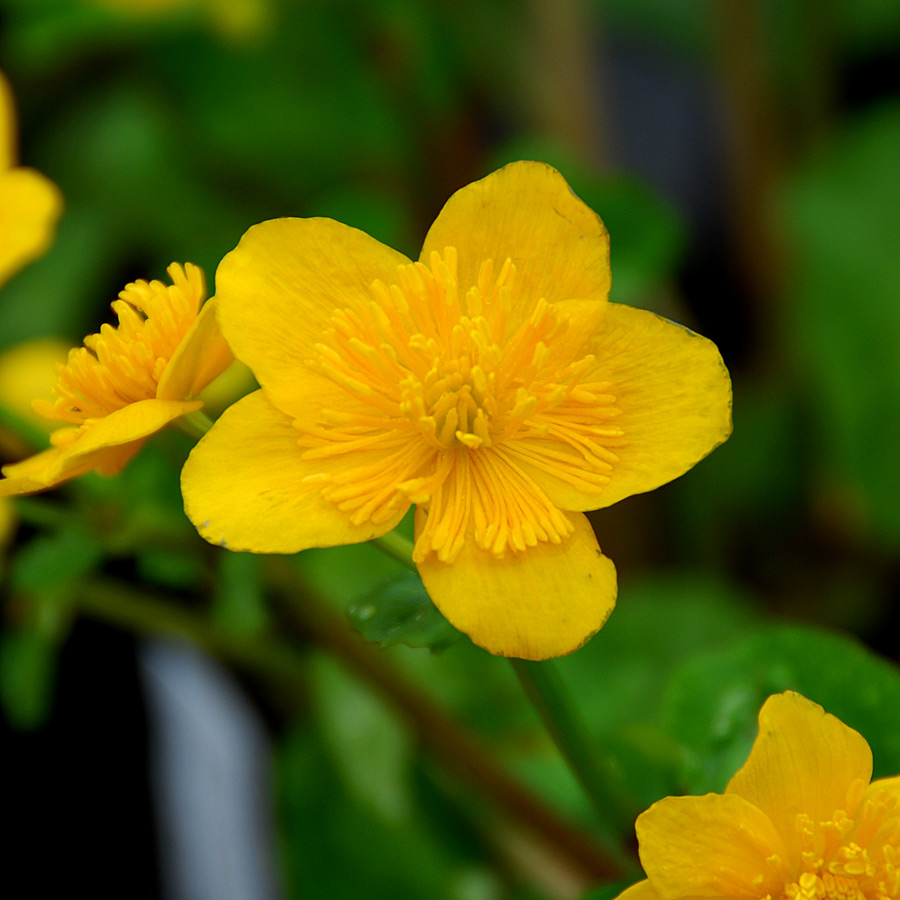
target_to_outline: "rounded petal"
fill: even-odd
[[[264,222],[248,229],[236,248],[224,257],[216,273],[218,315],[222,331],[238,359],[250,366],[262,386],[304,375],[308,369],[303,365],[330,326],[331,313],[369,295],[369,286],[377,279],[393,281],[398,267],[411,261],[357,229],[324,218],[283,218]]]
[[[172,356],[160,379],[157,392],[157,398],[182,400],[196,396],[234,361],[232,352],[222,335],[215,315],[215,302],[214,298],[204,304],[194,322]]]
[[[97,471],[105,475],[116,474],[139,448],[145,439],[182,415],[196,410],[202,405],[198,402],[147,400],[131,404],[101,419],[92,421],[81,427],[80,432],[70,444],[49,449],[30,458],[3,468],[4,480],[0,481],[0,496],[20,495],[45,490],[91,471]]]
[[[756,900],[769,894],[775,897],[781,896],[786,874],[784,845],[776,828],[765,814],[743,798],[732,794],[709,794],[701,797],[668,797],[656,803],[638,817],[636,824],[641,862],[651,883],[663,900],[688,897],[720,897],[732,900]]]
[[[715,344],[684,327],[649,312],[613,303],[607,306],[599,334],[588,350],[596,356],[597,365],[588,378],[611,383],[610,391],[621,414],[610,421],[624,432],[622,438],[598,439],[618,458],[600,497],[583,494],[565,483],[550,485],[546,477],[534,478],[563,509],[594,509],[608,506],[630,495],[652,490],[683,474],[728,438],[732,429],[731,413],[732,399],[730,376]]]
[[[3,199],[0,209],[0,285],[24,265],[44,253],[51,243],[56,223],[62,209],[62,196],[56,185],[39,173],[28,168],[16,168],[0,173],[0,195]]]
[[[516,267],[515,309],[510,318],[512,325],[529,311],[537,300],[607,299],[610,290],[609,235],[599,216],[575,195],[561,174],[545,163],[524,161],[513,163],[457,191],[448,200],[426,236],[420,259],[427,262],[433,250],[441,254],[448,245],[457,248],[459,282],[463,290],[477,283],[480,268],[485,259],[493,259],[496,271],[509,258]]]
[[[345,463],[326,460],[304,461],[298,442],[299,434],[288,416],[271,404],[263,391],[256,391],[229,407],[191,453],[182,472],[182,489],[186,513],[205,540],[232,550],[262,553],[294,553],[310,547],[324,547],[365,541],[388,532],[398,524],[408,508],[400,509],[395,518],[375,526],[368,522],[356,525],[334,504],[322,498],[319,475],[338,469]]]
[[[805,813],[815,822],[829,821],[836,810],[842,810],[852,818],[855,814],[863,786],[869,783],[872,771],[872,753],[864,738],[818,705],[793,691],[770,696],[759,713],[759,733],[747,761],[729,782],[727,793],[742,797],[764,812],[780,830],[795,853],[799,852],[796,816]]]
[[[508,551],[501,560],[469,541],[451,563],[440,562],[434,552],[417,565],[428,595],[451,624],[469,636],[474,643],[497,655],[538,660],[565,655],[579,648],[603,626],[612,611],[616,597],[616,574],[613,562],[602,554],[587,517],[577,514],[571,517],[576,530],[558,545],[546,541],[519,553]],[[423,527],[425,514],[417,510],[416,535]]]

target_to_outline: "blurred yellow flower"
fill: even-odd
[[[160,17],[183,11],[207,16],[213,27],[226,38],[235,39],[253,38],[265,31],[271,20],[271,0],[93,0],[98,4],[114,10],[121,14],[142,17]]]
[[[641,860],[648,878],[625,891],[618,900],[679,900],[683,898],[724,898],[734,900],[896,900],[900,895],[900,776],[871,782],[872,754],[865,738],[817,705],[794,692],[770,696],[759,714],[759,734],[747,761],[729,783],[724,794],[664,798],[638,817],[636,825]]]
[[[0,72],[0,286],[23,266],[45,252],[51,242],[56,224],[62,209],[62,197],[56,185],[34,170],[17,165],[17,141],[15,116],[12,94],[5,76]]]
[[[93,470],[109,475],[117,473],[150,435],[184,415],[200,409],[203,403],[193,398],[231,363],[232,357],[215,321],[214,300],[203,304],[206,294],[202,271],[193,264],[173,264],[167,268],[173,283],[137,281],[126,286],[112,306],[119,320],[119,326],[104,325],[99,333],[86,337],[83,346],[70,351],[67,364],[60,366],[54,401],[34,400],[34,410],[46,418],[69,424],[50,435],[53,448],[2,469],[5,479],[0,482],[0,497],[41,491]]]
[[[368,540],[393,530],[412,503],[417,505],[414,559],[430,596],[450,622],[492,653],[529,658],[557,656],[575,650],[603,625],[616,600],[616,569],[601,552],[584,511],[605,507],[631,494],[651,490],[685,472],[730,434],[731,381],[714,344],[651,313],[610,303],[609,240],[601,220],[572,193],[562,176],[544,163],[513,164],[455,193],[435,220],[416,263],[355,229],[327,219],[277,219],[252,227],[217,270],[220,325],[237,358],[250,366],[262,388],[231,407],[192,453],[181,478],[187,513],[205,539],[232,549],[280,553]]]

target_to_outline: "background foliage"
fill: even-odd
[[[879,0],[523,0],[195,0],[0,0],[0,62],[18,97],[21,158],[60,185],[67,205],[53,248],[0,291],[0,352],[49,335],[72,345],[109,318],[108,304],[130,279],[160,277],[171,260],[197,262],[213,282],[216,264],[252,223],[281,215],[332,216],[414,256],[428,225],[451,192],[511,159],[538,158],[556,165],[612,232],[613,298],[682,321],[718,342],[735,381],[735,435],[679,482],[594,515],[599,541],[620,571],[620,604],[601,634],[559,665],[606,763],[622,776],[624,831],[637,812],[665,794],[719,790],[745,758],[765,696],[795,687],[863,732],[873,746],[877,775],[900,773],[897,588],[900,583],[900,72],[900,5]],[[595,881],[556,848],[525,834],[487,787],[465,782],[428,739],[423,708],[448,711],[440,727],[472,731],[501,768],[590,835],[591,813],[504,662],[487,656],[453,633],[398,565],[367,546],[315,551],[277,562],[219,552],[203,544],[181,514],[176,472],[190,445],[163,435],[116,480],[89,479],[0,511],[6,625],[0,643],[3,744],[13,752],[2,776],[21,844],[3,870],[28,869],[39,897],[63,884],[91,884],[95,896],[161,897],[166,844],[146,773],[148,726],[135,656],[152,635],[179,636],[212,652],[237,678],[271,749],[271,814],[279,890],[286,897],[574,898]],[[0,364],[4,424],[23,414],[25,366]],[[35,434],[18,424],[0,435],[4,461],[25,454]],[[425,704],[421,709],[382,680],[388,664]],[[384,648],[370,655],[350,626]]]

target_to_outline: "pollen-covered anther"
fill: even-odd
[[[173,263],[168,269],[173,285],[166,285],[159,281],[137,281],[126,286],[112,304],[119,325],[104,324],[98,333],[86,336],[83,346],[70,351],[67,363],[58,367],[58,381],[53,390],[55,401],[35,400],[33,409],[44,417],[79,425],[94,419],[100,419],[132,403],[154,398],[163,372],[197,315],[205,294],[203,274],[199,268],[188,263],[185,267]]]
[[[347,406],[324,410],[317,425],[304,424],[298,441],[306,460],[344,457],[353,483],[330,480],[321,493],[358,523],[373,510],[396,509],[399,502],[416,503],[427,516],[414,552],[417,561],[434,552],[442,561],[453,561],[467,540],[495,556],[524,551],[542,542],[561,543],[574,529],[528,474],[544,471],[583,490],[600,493],[618,459],[612,449],[623,434],[611,420],[618,414],[609,383],[589,380],[595,358],[581,351],[593,332],[586,324],[573,325],[549,303],[540,299],[519,325],[509,323],[516,287],[516,266],[510,261],[484,260],[474,285],[459,285],[456,249],[449,247],[424,261],[398,267],[394,282],[373,281],[367,297],[332,315],[332,327],[308,364],[346,393]],[[378,459],[357,463],[352,455],[371,451]]]

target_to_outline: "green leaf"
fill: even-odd
[[[77,524],[53,534],[36,537],[19,551],[10,568],[10,584],[14,591],[38,593],[57,590],[70,584],[82,576],[92,571],[100,562],[103,556],[103,549],[97,538],[84,527],[78,528]]]
[[[7,719],[13,727],[22,730],[32,730],[43,724],[49,714],[52,702],[58,653],[58,641],[42,629],[29,625],[22,629],[10,630],[0,635],[0,701]]]
[[[227,631],[244,635],[258,635],[265,631],[270,622],[270,618],[261,584],[261,558],[252,554],[238,553],[219,554],[219,568],[216,591],[213,597],[212,619]]]
[[[832,511],[835,527],[856,532],[859,538],[874,537],[893,550],[900,550],[900,468],[895,457],[900,440],[900,305],[896,301],[900,278],[900,169],[900,104],[895,103],[860,118],[792,176],[780,199],[778,224],[785,237],[789,269],[786,301],[777,306],[787,316],[784,326],[806,387],[814,418],[809,441],[817,454],[810,469],[818,477],[819,508]]]
[[[311,681],[324,742],[348,791],[386,821],[398,822],[408,818],[412,809],[411,780],[412,745],[410,736],[397,717],[374,692],[352,677],[334,661],[324,656],[316,656],[313,661]]]
[[[426,647],[437,653],[460,640],[462,636],[443,616],[436,608],[426,592],[420,578],[412,572],[405,572],[399,576],[350,604],[346,609],[352,625],[367,641],[386,647],[401,644],[411,647]]]
[[[789,689],[798,691],[861,733],[871,744],[875,761],[875,777],[900,773],[900,729],[897,724],[900,707],[900,671],[847,636],[805,626],[778,625],[686,662],[672,678],[664,695],[663,725],[685,746],[684,787],[691,793],[722,790],[729,779],[744,762],[756,735],[758,710],[769,695]]]

